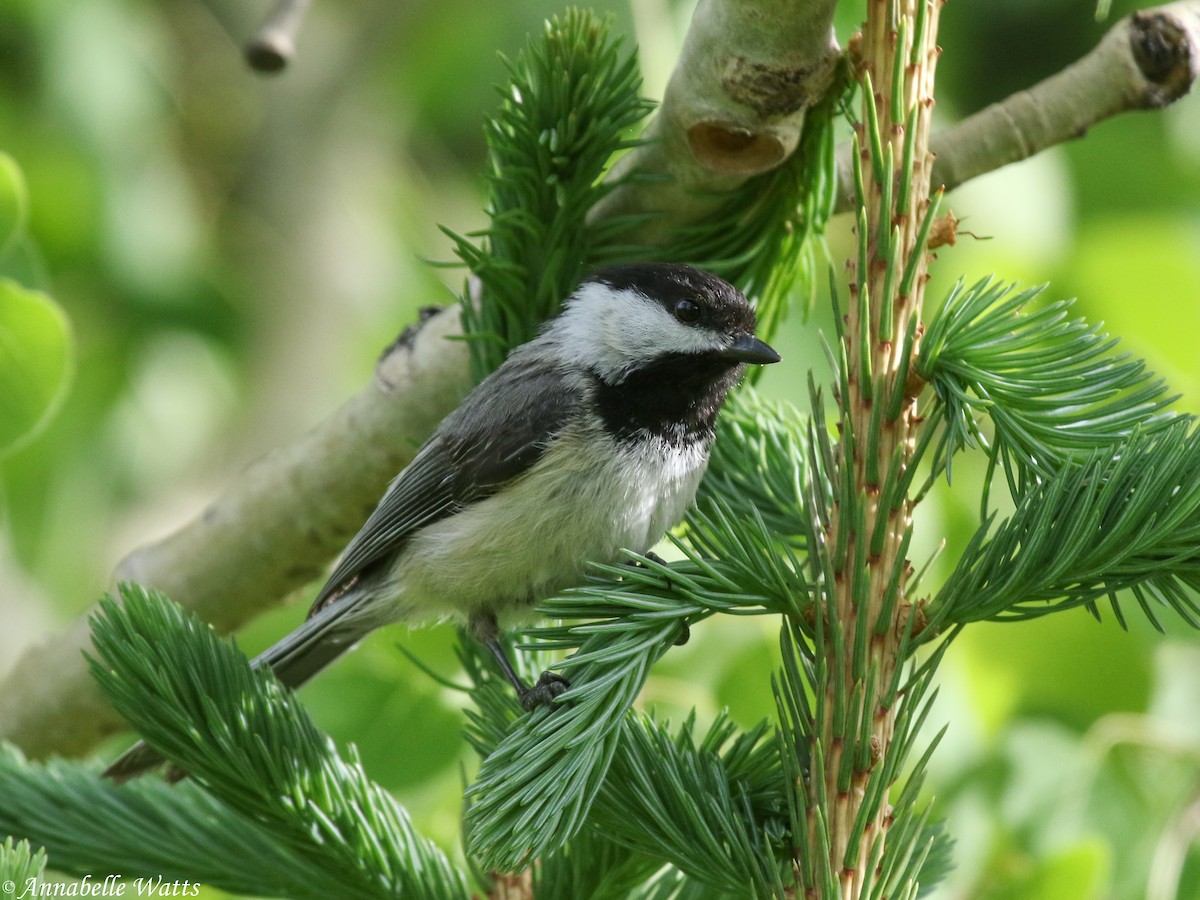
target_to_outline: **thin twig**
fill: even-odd
[[[312,0],[278,0],[262,25],[244,49],[245,58],[250,67],[261,73],[275,73],[286,67],[295,52],[297,34]]]
[[[933,135],[930,144],[935,156],[931,184],[950,190],[974,178],[1036,154],[1051,147],[1083,136],[1091,127],[1121,113],[1166,107],[1189,92],[1200,71],[1200,0],[1187,0],[1135,13],[1118,22],[1091,52],[1060,72]],[[854,202],[849,145],[839,148],[839,211],[848,211]]]

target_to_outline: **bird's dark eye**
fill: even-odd
[[[674,314],[678,321],[685,324],[693,324],[699,321],[701,317],[701,310],[698,304],[690,300],[683,299],[675,302],[674,307]]]

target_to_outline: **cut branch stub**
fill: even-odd
[[[779,137],[769,133],[759,132],[719,122],[702,121],[693,125],[687,131],[688,146],[698,163],[718,175],[749,177],[769,170],[782,163],[790,151]]]
[[[678,63],[667,86],[659,113],[644,134],[645,142],[620,159],[609,177],[619,185],[591,211],[593,220],[629,214],[645,217],[641,226],[627,234],[631,243],[660,244],[681,226],[701,220],[720,202],[720,195],[736,188],[748,178],[772,170],[784,162],[797,148],[806,112],[830,87],[840,53],[831,24],[836,0],[812,0],[800,5],[791,0],[699,0]],[[635,173],[643,177],[619,184],[625,177]]]
[[[1198,75],[1200,66],[1200,14],[1181,8],[1176,10],[1169,8],[1139,12],[1132,16],[1130,31],[1130,45],[1133,59],[1148,83],[1143,95],[1145,108],[1160,108],[1169,105],[1190,91]]]

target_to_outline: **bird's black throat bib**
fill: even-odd
[[[629,374],[622,382],[611,384],[593,374],[595,404],[606,430],[622,443],[643,439],[647,436],[658,437],[673,446],[680,447],[711,440],[717,415],[729,390],[742,376],[745,366],[710,354],[666,354]]]

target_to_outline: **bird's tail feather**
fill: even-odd
[[[372,629],[345,615],[346,609],[344,602],[323,609],[303,623],[300,627],[254,658],[250,665],[255,669],[269,667],[284,686],[295,689],[299,687],[349,649]],[[103,776],[117,783],[123,783],[164,763],[163,756],[143,741],[139,741],[120,756],[104,771]],[[175,768],[167,776],[169,780],[177,780],[185,774]]]
[[[256,669],[269,667],[284,686],[295,689],[299,687],[351,648],[371,629],[367,627],[354,628],[346,620],[344,607],[340,604],[320,610],[302,625],[253,659],[250,664]]]

